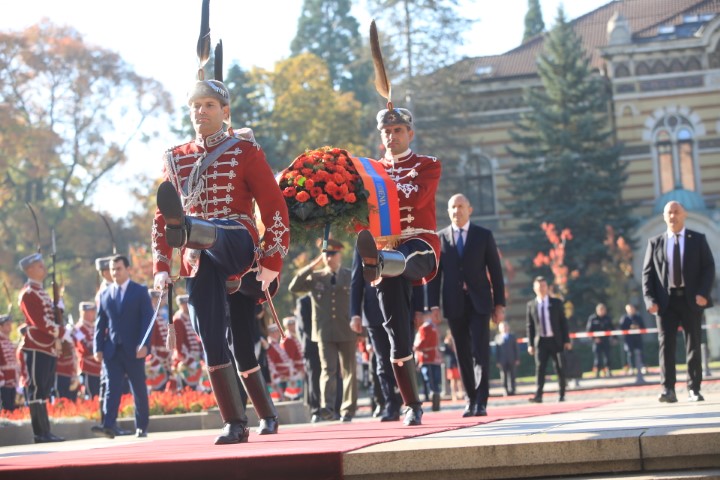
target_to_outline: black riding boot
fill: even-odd
[[[224,423],[222,434],[215,439],[215,445],[243,443],[248,441],[249,431],[246,427],[247,423],[247,418],[243,409],[240,389],[232,363],[226,365],[208,368],[211,385],[215,398],[219,408],[220,413]]]
[[[42,443],[61,442],[65,440],[64,438],[52,434],[50,430],[50,424],[47,409],[47,405],[44,401],[30,404],[31,415],[34,434],[34,443]]]
[[[403,254],[394,250],[378,250],[375,240],[369,230],[363,230],[358,234],[357,241],[357,246],[358,252],[362,258],[364,279],[369,282],[373,282],[382,277],[393,277],[401,275],[405,269],[406,262]]]
[[[157,205],[163,216],[166,224],[165,229],[166,240],[169,246],[177,248],[185,246],[195,249],[209,249],[215,244],[217,233],[215,224],[204,219],[185,215],[179,195],[171,182],[165,181],[159,187],[157,193]]]
[[[423,411],[421,407],[422,403],[418,394],[417,377],[414,359],[412,357],[401,361],[393,360],[392,367],[403,401],[407,407],[404,418],[404,425],[411,426],[421,425]]]
[[[244,387],[256,411],[259,421],[259,425],[256,431],[259,435],[276,434],[278,431],[278,414],[273,402],[269,395],[265,381],[259,366],[257,369],[241,373],[240,377]]]

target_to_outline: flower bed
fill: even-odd
[[[168,415],[186,413],[200,412],[216,406],[216,402],[212,393],[200,392],[189,389],[180,392],[168,391],[158,392],[154,391],[149,394],[150,415]],[[53,403],[48,403],[48,413],[51,418],[82,418],[100,421],[99,401],[96,397],[90,400],[79,399],[74,402],[63,398],[58,399]],[[29,421],[30,416],[28,407],[22,406],[11,412],[6,410],[0,411],[0,419],[12,421]],[[126,394],[121,397],[118,418],[134,418],[134,405],[132,394]]]

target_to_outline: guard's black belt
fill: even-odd
[[[676,296],[680,297],[685,296],[685,288],[671,288],[670,291],[670,295],[672,296]]]

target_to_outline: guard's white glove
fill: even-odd
[[[270,283],[278,277],[279,272],[271,270],[267,268],[261,266],[259,271],[256,276],[256,279],[262,284],[261,288],[264,292],[269,287]]]
[[[167,284],[171,283],[169,276],[167,272],[162,271],[155,274],[154,279],[154,289],[160,291],[164,289]]]

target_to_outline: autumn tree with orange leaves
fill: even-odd
[[[538,252],[533,261],[533,265],[537,268],[548,268],[552,274],[552,279],[548,279],[552,289],[552,293],[563,298],[567,296],[568,292],[568,278],[577,278],[580,273],[576,270],[570,272],[568,267],[565,263],[566,247],[566,243],[573,239],[570,229],[565,228],[558,234],[555,224],[544,222],[540,225],[551,245],[547,253],[543,252]]]

